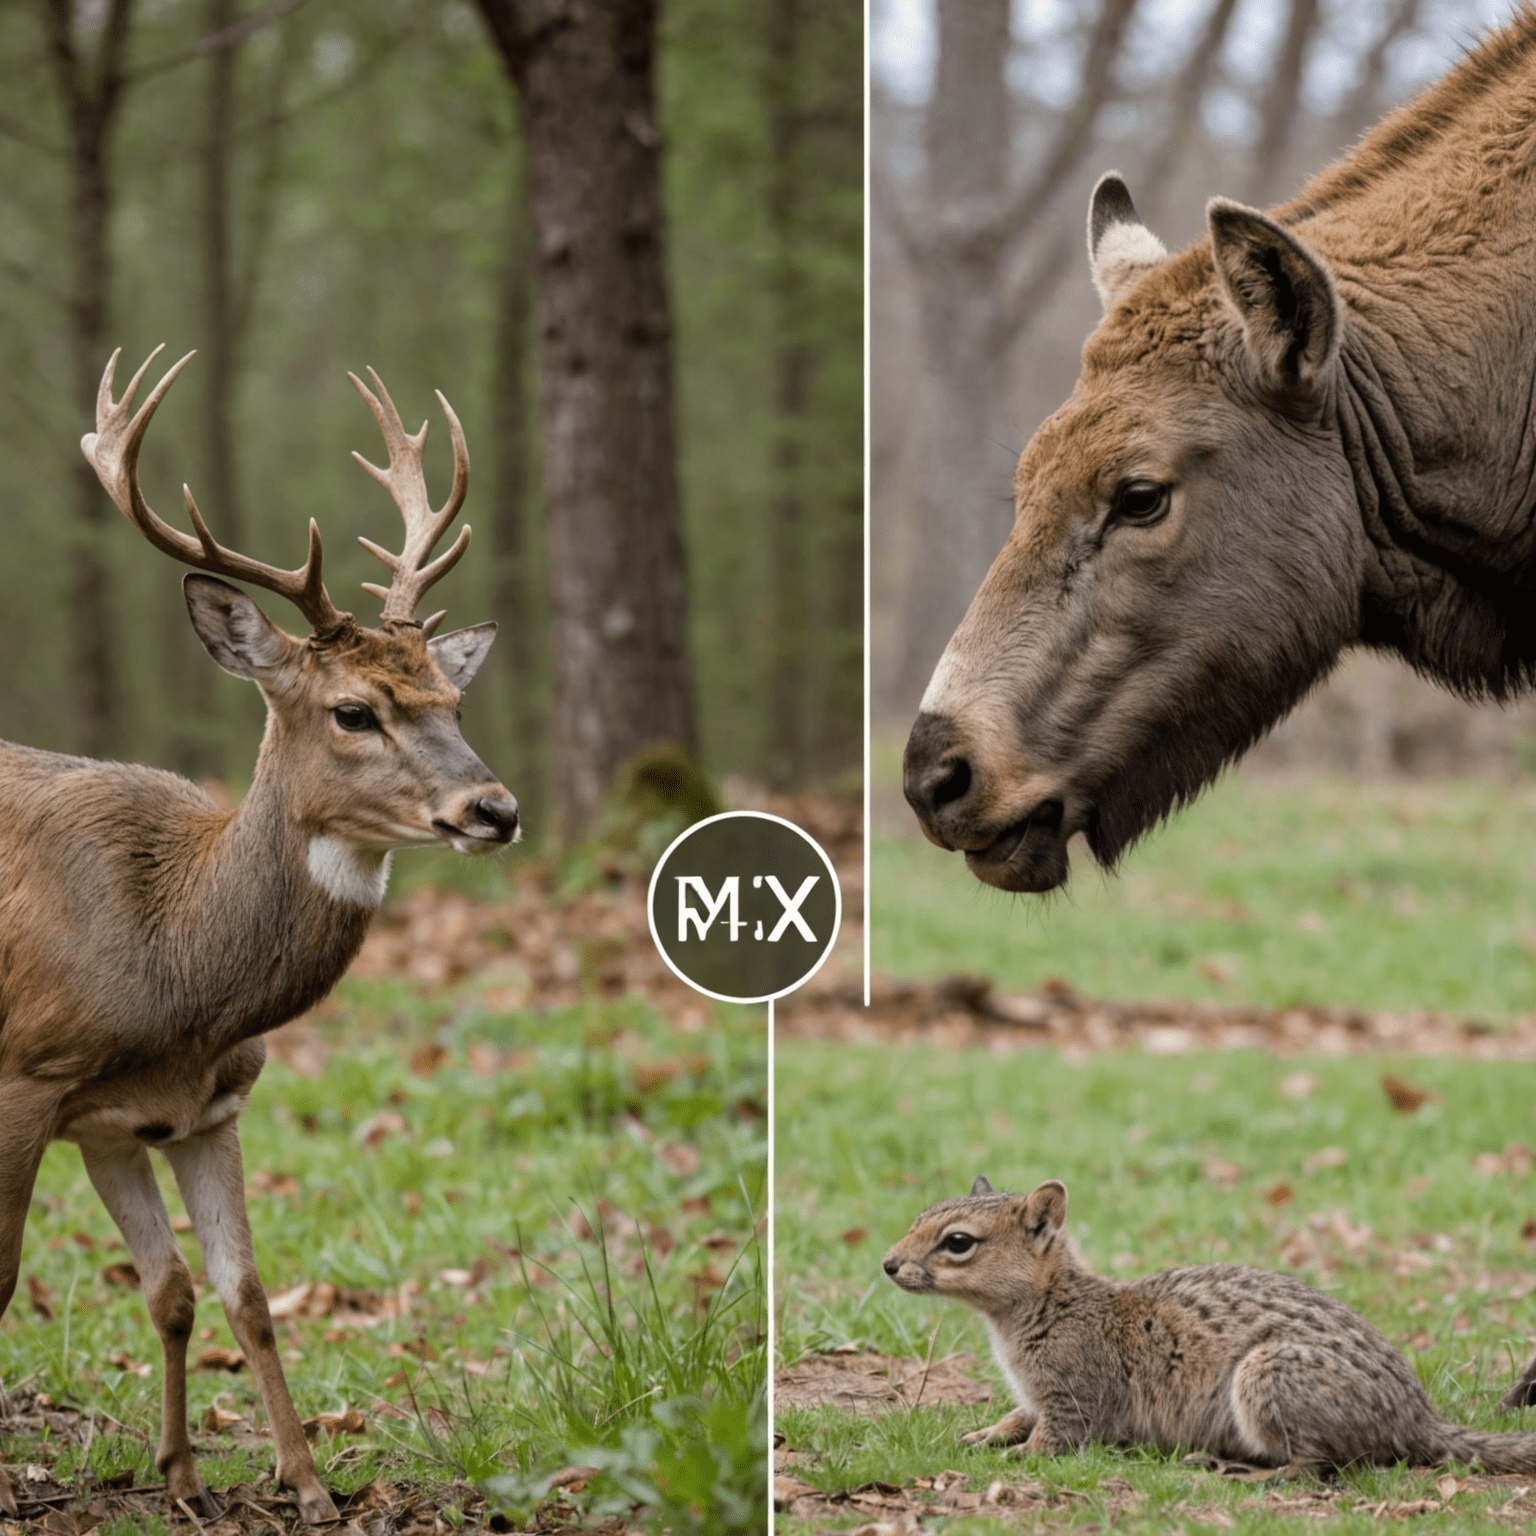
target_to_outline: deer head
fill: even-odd
[[[421,461],[428,426],[409,436],[381,380],[369,369],[373,390],[349,375],[379,424],[390,459],[386,470],[356,459],[391,494],[405,522],[404,548],[397,556],[365,538],[359,541],[392,571],[391,586],[364,585],[384,602],[379,627],[368,629],[333,604],[323,581],[320,530],[311,519],[306,562],[286,571],[222,547],[214,540],[188,488],[183,491],[195,538],[170,526],[149,507],[139,484],[137,459],[152,415],[192,353],[172,365],[134,414],[131,403],[158,347],[114,402],[112,392],[117,353],[109,360],[98,394],[95,431],[82,438],[82,450],[116,504],[156,549],[212,575],[189,574],[182,583],[193,627],[212,658],[229,673],[258,683],[270,712],[256,780],[280,780],[285,815],[308,832],[311,870],[332,893],[375,902],[382,894],[385,853],[401,845],[447,845],[470,855],[495,851],[520,835],[517,803],[464,742],[457,721],[459,699],[484,660],[497,629],[489,622],[436,637],[443,612],[419,622],[414,615],[423,593],[459,561],[471,538],[467,524],[447,552],[430,561],[431,551],[462,505],[468,484],[469,458],[460,422],[440,392],[454,447],[454,480],[445,505],[432,511]],[[218,577],[233,577],[281,595],[296,606],[313,628],[306,638],[290,635],[271,622],[250,597]]]

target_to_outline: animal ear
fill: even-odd
[[[434,660],[453,686],[462,693],[467,688],[483,662],[497,633],[496,622],[486,622],[428,640],[428,649]]]
[[[1241,318],[1248,351],[1268,383],[1285,391],[1315,386],[1333,365],[1342,341],[1342,311],[1334,282],[1326,266],[1285,228],[1260,212],[1217,197],[1207,204],[1207,219],[1217,277],[1223,293]]]
[[[1100,178],[1091,195],[1087,227],[1087,237],[1091,273],[1107,314],[1142,274],[1163,261],[1168,253],[1159,239],[1141,222],[1128,189],[1118,172],[1110,171]]]
[[[979,1174],[974,1181],[970,1192],[972,1196],[982,1195],[994,1193],[993,1188],[984,1174]]]
[[[193,627],[207,652],[225,670],[235,676],[258,681],[277,667],[299,643],[272,623],[249,596],[226,582],[204,574],[191,573],[183,578],[183,591]]]
[[[1043,1183],[1029,1195],[1024,1205],[1022,1224],[1027,1237],[1037,1239],[1047,1236],[1063,1226],[1067,1208],[1067,1189],[1060,1181],[1050,1180]]]

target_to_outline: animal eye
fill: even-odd
[[[1158,520],[1167,510],[1169,499],[1169,487],[1149,480],[1137,480],[1124,483],[1117,489],[1112,508],[1112,514],[1118,520],[1132,523],[1147,524]]]
[[[945,1252],[955,1255],[963,1255],[970,1252],[977,1245],[977,1239],[968,1233],[960,1232],[954,1232],[944,1237],[941,1247]]]
[[[364,705],[353,703],[344,703],[334,708],[332,712],[336,723],[344,730],[351,732],[359,732],[377,729],[378,723],[372,711]]]

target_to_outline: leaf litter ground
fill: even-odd
[[[322,1007],[269,1037],[271,1060],[243,1121],[250,1216],[290,1385],[346,1530],[374,1536],[455,1529],[758,1531],[767,1519],[764,1272],[766,1049],[762,1010],[708,1005],[677,981],[656,956],[646,927],[643,871],[598,860],[584,890],[563,889],[555,867],[525,859],[467,893],[421,885],[387,905],[352,973]],[[0,1332],[0,1530],[249,1533],[298,1529],[296,1508],[274,1484],[265,1418],[168,1180],[164,1187],[199,1294],[188,1402],[201,1471],[223,1510],[217,1517],[170,1504],[152,1461],[158,1425],[159,1351],[129,1259],[70,1147],[55,1145],[44,1161],[27,1230],[20,1285]],[[857,882],[857,813],[843,802],[765,802],[818,832]]]

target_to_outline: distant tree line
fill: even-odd
[[[344,375],[374,365],[413,426],[440,387],[463,418],[475,467],[468,508],[476,543],[441,590],[451,624],[496,617],[503,634],[466,704],[470,735],[543,827],[580,835],[626,756],[651,745],[679,742],[711,768],[794,785],[830,782],[858,762],[861,664],[862,9],[852,0],[812,7],[801,0],[600,0],[575,10],[559,0],[95,0],[20,0],[0,12],[0,634],[0,735],[47,747],[142,759],[238,782],[250,769],[261,712],[253,690],[218,675],[186,625],[173,565],[147,548],[115,513],[78,452],[105,359],[120,344],[129,370],[159,341],[201,353],[167,403],[146,448],[142,477],[156,507],[178,517],[184,479],[222,542],[289,566],[300,561],[307,518],[320,521],[332,596],[371,623],[375,610],[358,584],[378,574],[354,537],[394,538],[393,509],[348,460],[352,447],[377,458],[371,424]],[[449,450],[439,425],[428,449],[428,474],[446,483]]]

